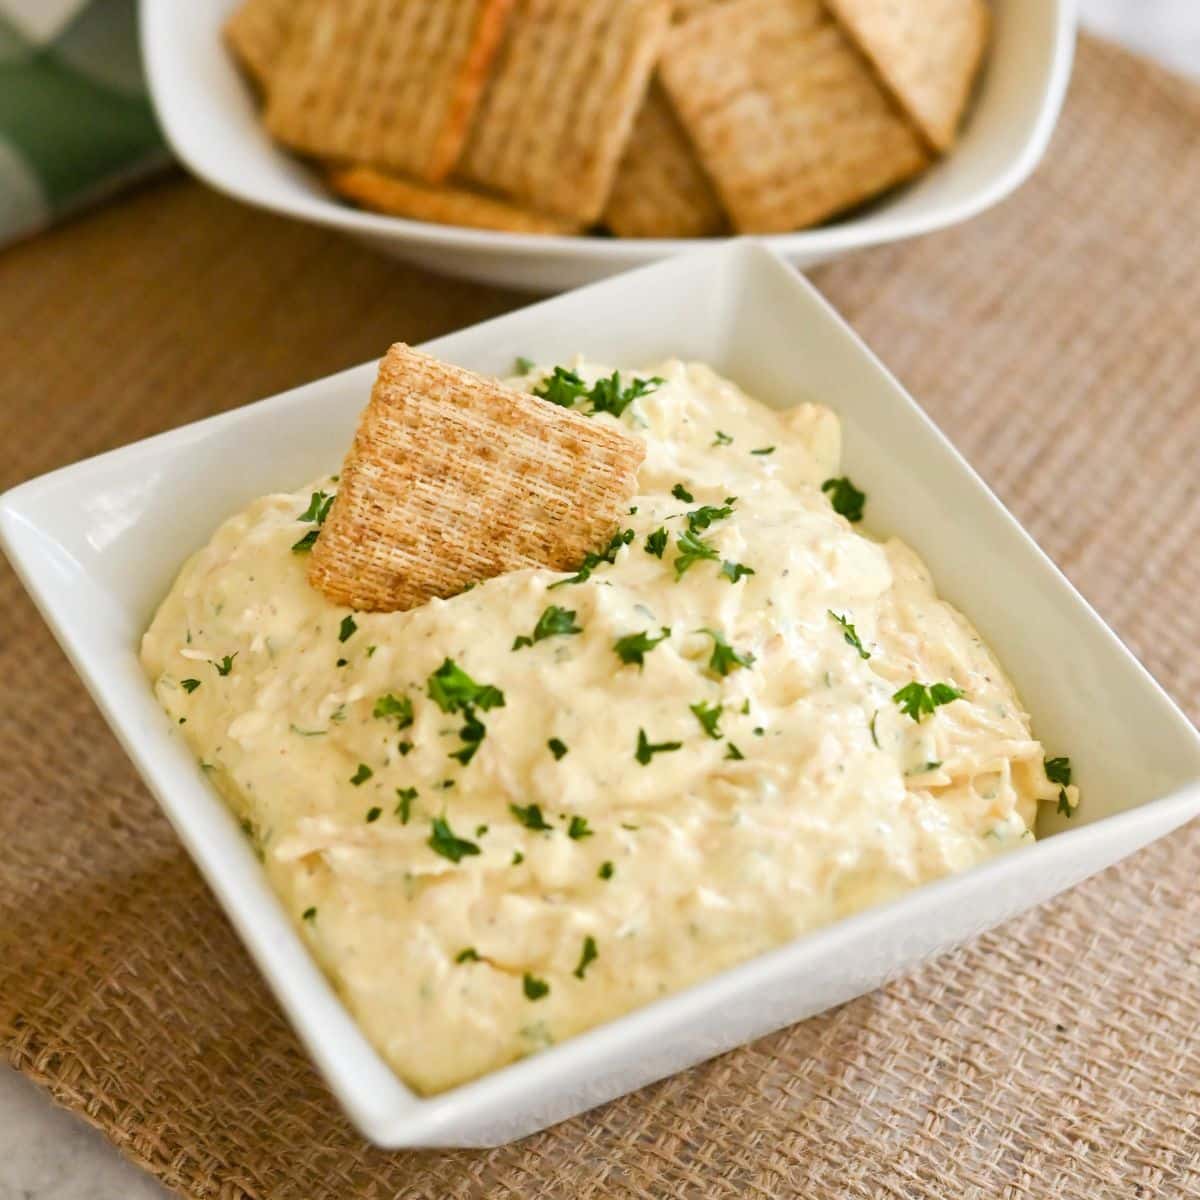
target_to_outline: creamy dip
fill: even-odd
[[[540,569],[516,571],[406,613],[368,614],[337,608],[307,584],[305,553],[337,477],[253,502],[188,561],[143,639],[142,658],[161,703],[248,832],[285,907],[369,1038],[405,1081],[427,1095],[468,1080],[818,927],[1031,840],[1039,799],[1075,805],[1075,789],[1048,780],[1041,747],[1011,685],[969,622],[936,595],[925,565],[901,542],[873,542],[834,508],[856,517],[854,492],[823,483],[840,477],[840,425],[831,410],[811,403],[775,413],[703,365],[671,361],[654,369],[663,383],[630,403],[619,420],[648,444],[623,536],[581,579]],[[535,368],[513,385],[543,388],[549,372]],[[575,363],[588,384],[606,373]]]

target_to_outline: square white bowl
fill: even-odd
[[[436,271],[521,288],[552,291],[573,287],[703,245],[696,240],[536,236],[442,226],[360,211],[332,197],[312,170],[267,138],[250,89],[236,69],[220,35],[221,23],[239,0],[141,0],[141,37],[149,84],[163,130],[178,157],[197,177],[235,198],[289,216],[336,228],[366,239],[382,250]],[[793,265],[805,267],[856,249],[923,234],[968,219],[1001,200],[1026,179],[1044,153],[1060,111],[1072,64],[1076,25],[1076,0],[992,0],[994,31],[987,64],[972,110],[955,151],[915,182],[871,206],[816,229],[762,238]]]
[[[205,542],[219,522],[262,493],[293,487],[336,466],[375,378],[372,363],[54,472],[0,496],[0,541],[96,701],[219,899],[339,1100],[364,1134],[384,1147],[493,1145],[516,1138],[869,990],[927,957],[1053,895],[1200,813],[1200,736],[866,347],[812,287],[778,258],[754,243],[740,242],[644,268],[436,340],[424,348],[448,361],[502,375],[519,353],[552,363],[580,351],[613,364],[646,365],[671,354],[706,360],[776,407],[810,396],[829,403],[844,420],[847,471],[869,492],[870,531],[902,536],[926,559],[943,593],[971,618],[1008,668],[1051,754],[1071,754],[1084,801],[1073,821],[1047,816],[1048,839],[829,927],[519,1062],[430,1099],[413,1096],[370,1047],[307,952],[230,813],[158,706],[138,661],[139,638],[186,556]]]

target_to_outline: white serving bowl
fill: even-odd
[[[522,235],[443,226],[360,211],[334,198],[310,169],[273,143],[263,130],[251,91],[235,68],[220,36],[221,24],[237,0],[141,0],[142,47],[152,94],[165,135],[184,164],[208,184],[249,204],[358,235],[384,251],[437,271],[520,288],[557,292],[711,242]],[[817,229],[764,237],[763,241],[794,265],[806,267],[855,249],[924,234],[970,218],[1005,197],[1029,175],[1044,152],[1060,110],[1072,63],[1076,23],[1075,0],[993,0],[994,36],[977,99],[956,150],[918,180],[868,208]]]
[[[0,541],[89,690],[211,886],[339,1100],[363,1134],[384,1147],[493,1145],[516,1138],[865,992],[925,958],[1053,895],[1200,813],[1200,736],[886,370],[813,288],[778,257],[745,241],[659,263],[439,339],[424,348],[444,359],[488,373],[506,374],[517,353],[554,363],[579,352],[613,364],[649,365],[671,354],[708,361],[761,398],[781,408],[806,397],[827,401],[844,421],[847,472],[870,493],[871,533],[902,536],[924,557],[946,596],[969,616],[1009,670],[1050,753],[1072,755],[1083,803],[1072,821],[1047,813],[1043,841],[835,924],[510,1066],[429,1099],[407,1090],[367,1042],[306,950],[236,822],[159,706],[138,661],[139,638],[187,555],[206,542],[219,522],[261,494],[289,488],[336,467],[374,382],[374,362],[54,472],[0,496]]]

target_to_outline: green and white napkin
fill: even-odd
[[[135,0],[0,0],[0,245],[29,234],[75,208],[98,199],[125,183],[167,162],[167,154],[146,93],[138,50]]]

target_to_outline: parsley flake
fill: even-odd
[[[724,560],[720,574],[732,583],[737,583],[743,577],[757,574],[754,569],[741,563]]]
[[[619,372],[615,371],[611,377],[598,380],[589,393],[587,398],[591,405],[590,415],[605,412],[619,419],[633,401],[656,390],[666,381],[660,377],[653,377],[646,379],[635,377],[628,387],[622,388]]]
[[[533,394],[561,407],[573,408],[576,400],[586,392],[587,386],[584,381],[576,372],[560,366],[555,366],[551,375],[534,388]]]
[[[302,919],[309,922],[315,921],[317,914],[317,907],[310,906],[302,913]]]
[[[181,686],[186,693],[190,694],[201,686],[201,681],[194,678],[189,678],[181,681]]]
[[[568,748],[564,742],[557,738],[552,738],[547,741],[547,746],[557,761],[562,759],[568,752]]]
[[[441,665],[427,680],[427,693],[443,712],[456,713],[468,707],[477,707],[485,711],[505,707],[505,699],[502,691],[490,685],[478,684],[451,659],[446,658]]]
[[[318,491],[311,494],[311,499],[308,508],[298,516],[297,520],[309,522],[314,522],[319,525],[323,524],[327,517],[334,498],[334,494],[328,494],[323,491]]]
[[[456,964],[461,964],[469,962],[479,961],[480,957],[474,947],[466,947],[457,954],[454,960]]]
[[[213,660],[212,664],[215,668],[220,676],[224,677],[229,675],[233,666],[233,660],[237,657],[238,651],[231,655],[226,655],[218,662]]]
[[[414,721],[414,710],[412,698],[405,696],[397,697],[390,693],[377,698],[372,711],[373,718],[387,719],[394,717],[397,721],[397,729],[402,730],[411,726]]]
[[[576,610],[567,610],[556,605],[550,605],[542,612],[530,636],[521,635],[514,640],[511,649],[515,651],[550,637],[581,634],[583,630],[574,623]]]
[[[524,861],[524,854],[519,850],[514,850],[513,856],[511,861],[511,865],[518,865]]]
[[[669,536],[665,527],[661,527],[647,535],[644,549],[646,553],[661,559],[668,543]]]
[[[863,646],[854,626],[846,617],[839,615],[831,610],[827,610],[828,615],[842,628],[845,641],[857,651],[861,659],[865,660],[870,659],[871,655]]]
[[[603,880],[610,880],[613,876],[615,870],[614,865],[611,861],[605,861],[600,866],[597,873],[598,877]]]
[[[319,537],[319,529],[314,529],[307,532],[291,546],[291,552],[298,554],[310,552]]]
[[[627,635],[614,642],[613,649],[623,664],[644,667],[644,656],[656,646],[668,638],[671,632],[668,627],[661,627],[661,634],[656,638],[644,632]]]
[[[936,708],[962,698],[964,693],[951,685],[943,683],[936,683],[930,686],[917,681],[913,681],[896,691],[892,697],[905,715],[920,723],[926,715],[933,715]]]
[[[338,637],[339,642],[344,643],[357,631],[357,625],[352,615],[348,615],[341,620]]]
[[[1051,782],[1064,786],[1071,785],[1072,771],[1069,757],[1057,757],[1043,761],[1046,775]]]
[[[576,978],[583,980],[587,968],[598,956],[597,946],[593,937],[589,935],[584,938],[580,960],[573,973]]]
[[[366,823],[373,823],[378,820],[382,813],[381,807],[374,806],[369,809],[366,815]]]
[[[682,748],[682,743],[677,741],[673,742],[652,743],[647,739],[644,729],[639,729],[635,757],[641,765],[648,765],[655,754],[676,751]]]
[[[739,761],[744,760],[745,756],[734,743],[728,742],[725,757],[726,760],[730,760]]]
[[[776,447],[774,445],[765,447],[753,449],[749,453],[759,456],[765,456],[774,453]]]
[[[675,576],[677,582],[689,568],[697,562],[704,560],[717,560],[719,556],[717,549],[691,531],[691,529],[677,535],[676,545],[679,552],[674,562]]]
[[[729,497],[723,506],[705,505],[686,514],[687,523],[689,528],[692,532],[701,532],[708,529],[715,521],[727,519],[732,514],[735,497]]]
[[[710,445],[717,446],[729,445],[733,443],[733,438],[729,435],[720,430],[715,430],[715,436],[714,441]]]
[[[675,484],[671,490],[671,495],[675,498],[683,502],[688,503],[694,502],[694,496],[681,482]]]
[[[431,835],[427,841],[430,848],[440,855],[455,863],[459,862],[463,857],[479,855],[480,849],[476,843],[457,837],[444,817],[433,818],[431,825]]]
[[[535,362],[527,357],[523,356],[518,356],[515,361],[515,372],[522,375],[528,374],[534,370],[536,366]]]
[[[849,478],[844,476],[826,480],[821,487],[822,492],[829,493],[833,509],[853,524],[862,520],[866,496],[854,486]]]
[[[373,776],[373,770],[365,764],[360,762],[354,774],[349,781],[353,786],[360,786],[367,781]]]
[[[580,840],[592,836],[594,831],[589,828],[587,818],[577,815],[571,817],[568,829],[568,837],[573,840]]]
[[[544,997],[550,992],[550,986],[547,982],[526,972],[523,977],[523,992],[527,999],[534,1002]]]
[[[539,805],[532,803],[526,806],[521,806],[510,803],[509,808],[514,817],[526,828],[536,831],[550,831],[554,828],[545,819]]]
[[[723,704],[710,705],[703,700],[689,706],[690,710],[696,717],[708,737],[716,740],[720,739],[722,735],[719,728],[719,723],[723,710]]]
[[[418,796],[418,790],[414,787],[396,788],[396,794],[399,799],[394,813],[400,818],[401,824],[407,824],[410,820],[412,803]]]
[[[628,528],[614,534],[603,552],[587,554],[575,575],[552,583],[547,590],[552,590],[565,586],[584,582],[589,579],[593,570],[600,565],[613,564],[620,549],[633,541],[635,534],[634,529]],[[637,512],[635,507],[631,512]]]
[[[486,734],[486,727],[476,716],[474,710],[471,706],[463,706],[464,725],[459,729],[459,736],[464,744],[459,750],[450,752],[449,756],[455,759],[465,766],[472,760]]]
[[[723,677],[740,668],[750,668],[757,659],[750,651],[739,652],[730,645],[718,631],[707,628],[696,631],[712,637],[714,645],[708,666],[716,674]]]

